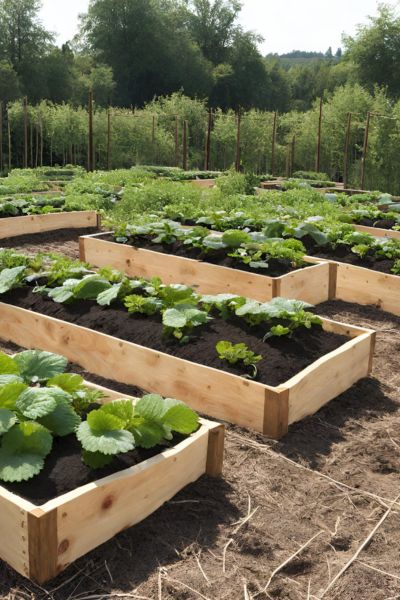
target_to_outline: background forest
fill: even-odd
[[[28,98],[28,165],[76,163],[86,165],[88,120],[86,107],[89,89],[93,90],[95,102],[94,130],[96,167],[115,167],[141,163],[181,165],[184,120],[188,125],[189,167],[203,169],[205,140],[209,110],[213,110],[210,168],[227,169],[234,163],[237,128],[235,113],[242,111],[241,158],[243,168],[261,173],[272,170],[272,139],[274,118],[277,110],[277,142],[274,171],[282,175],[289,169],[314,169],[320,101],[323,97],[321,170],[340,181],[344,172],[343,154],[348,113],[353,113],[350,128],[350,183],[356,185],[359,177],[367,112],[372,112],[366,185],[395,192],[400,190],[397,160],[400,149],[399,120],[400,62],[400,20],[389,6],[381,5],[378,15],[352,37],[344,37],[342,48],[313,53],[297,51],[284,55],[262,56],[258,49],[260,38],[253,32],[244,30],[238,23],[241,5],[237,0],[91,0],[87,14],[81,15],[78,36],[60,48],[55,45],[53,34],[45,29],[38,18],[39,0],[0,0],[0,99],[3,103],[1,130],[2,136],[1,168],[23,166],[24,125],[23,96]],[[108,106],[119,107],[108,118]]]

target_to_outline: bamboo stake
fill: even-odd
[[[109,107],[107,114],[107,170],[109,171],[111,167],[111,108]]]
[[[343,183],[344,189],[346,189],[348,185],[348,179],[349,155],[350,137],[352,117],[352,113],[348,112],[347,118],[347,122],[345,139],[344,160]]]
[[[322,124],[323,104],[323,100],[322,96],[320,100],[319,117],[318,129],[317,140],[317,146],[316,167],[316,172],[320,173],[321,151],[321,138]]]
[[[23,168],[27,168],[28,164],[28,103],[26,95],[23,100],[24,125],[24,145],[23,164]]]
[[[241,114],[240,109],[237,114],[237,129],[236,150],[236,155],[235,168],[237,172],[240,172],[241,168]]]
[[[183,157],[182,166],[183,170],[187,170],[188,168],[188,121],[184,119],[183,128]]]
[[[371,117],[371,113],[368,111],[367,116],[366,125],[364,138],[363,153],[362,159],[361,178],[361,190],[364,190],[365,182],[366,166],[366,162],[368,150],[369,134],[370,123]]]
[[[273,127],[272,140],[272,144],[271,165],[271,175],[274,175],[275,169],[275,147],[276,143],[277,123],[277,113],[275,110],[274,115]]]
[[[90,90],[88,100],[88,115],[89,119],[88,140],[88,171],[94,171],[94,151],[93,128],[93,92],[94,91]]]
[[[208,118],[207,131],[206,138],[205,153],[205,157],[204,170],[208,172],[210,165],[211,140],[212,126],[212,113],[211,109],[208,113]]]

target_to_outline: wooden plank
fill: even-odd
[[[28,515],[33,505],[20,499],[0,486],[0,558],[6,562],[18,572],[25,576],[29,576],[28,524]]]
[[[106,234],[97,234],[89,236],[81,236],[80,241],[80,259],[98,267],[110,266],[125,272],[128,276],[150,278],[157,275],[166,283],[181,283],[195,287],[199,292],[204,294],[233,293],[248,297],[263,302],[270,300],[275,296],[293,297],[315,304],[328,300],[330,276],[329,267],[319,261],[314,261],[308,256],[307,261],[313,265],[276,278],[220,266],[200,261],[120,244],[102,239]]]
[[[222,425],[215,425],[209,429],[208,446],[206,469],[207,474],[212,477],[218,477],[222,474],[224,455],[224,447],[225,427]]]
[[[219,419],[263,432],[265,388],[274,389],[229,373],[184,360],[101,333],[27,310],[0,303],[0,337],[7,340],[28,348],[40,348],[61,354],[91,372],[107,378],[138,386],[139,388],[182,400],[196,410]]]
[[[324,329],[348,336],[352,339],[334,352],[323,357],[280,386],[271,387],[202,365],[194,363],[72,324],[16,307],[0,303],[0,337],[29,348],[40,348],[61,353],[70,360],[79,364],[92,373],[183,400],[194,409],[217,418],[277,437],[284,435],[288,425],[313,409],[317,409],[369,372],[371,347],[373,332],[366,329],[345,325],[326,319],[322,320]],[[344,376],[332,377],[332,371],[342,355],[346,354],[346,361],[342,364]],[[282,391],[289,389],[289,399],[281,397]],[[305,401],[307,408],[302,408]]]
[[[30,215],[18,217],[12,217],[0,219],[0,239],[14,237],[22,235],[39,233],[61,229],[72,228],[85,228],[98,226],[97,215],[96,211],[72,211],[74,212],[53,213],[38,215]]]
[[[325,301],[329,299],[330,287],[330,269],[328,263],[319,263],[312,266],[292,272],[278,278],[278,283],[277,296],[281,296],[287,298],[296,298],[312,304],[317,304]]]
[[[267,390],[265,396],[263,433],[273,439],[281,439],[288,432],[289,418],[289,390],[282,386],[282,388],[276,390],[276,393],[272,394]]]
[[[337,272],[336,298],[340,300],[366,305],[373,305],[396,315],[400,315],[400,277],[396,275],[391,275],[379,272],[369,269],[343,263],[338,263]]]
[[[29,551],[29,578],[41,584],[55,577],[59,571],[57,565],[58,544],[57,541],[57,510],[44,512],[40,507],[28,513],[28,529]]]
[[[361,378],[369,376],[370,362],[371,340],[374,334],[369,332],[354,338],[333,352],[326,355],[314,363],[302,372],[301,376],[297,375],[285,384],[289,389],[289,424],[300,420],[309,415],[313,414],[325,404],[345,391]]]
[[[354,228],[358,231],[363,233],[367,233],[375,237],[380,237],[394,239],[400,239],[400,231],[396,231],[392,229],[387,229],[371,227],[358,225],[354,225]]]
[[[208,438],[208,429],[201,429],[198,433],[183,442],[176,447],[126,470],[78,489],[44,505],[43,510],[52,511],[57,506],[58,552],[58,570],[61,570],[79,557],[111,538],[119,532],[141,521],[154,512],[184,487],[199,478],[206,470]]]

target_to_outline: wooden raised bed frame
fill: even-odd
[[[330,284],[330,268],[328,263],[323,263],[311,257],[306,257],[306,261],[310,263],[309,267],[297,270],[280,277],[272,277],[225,267],[201,261],[122,244],[102,239],[111,233],[101,233],[80,237],[80,259],[98,267],[111,266],[131,276],[149,278],[157,275],[166,283],[181,283],[195,286],[199,292],[205,294],[234,293],[263,302],[267,301],[279,296],[299,299],[313,304],[317,304],[333,298],[334,290]]]
[[[338,349],[325,355],[289,380],[276,387],[266,385],[126,341],[86,328],[4,303],[0,303],[0,338],[28,348],[42,348],[61,354],[90,372],[106,378],[137,386],[141,389],[182,400],[200,413],[258,431],[277,440],[286,434],[290,424],[316,412],[321,407],[370,373],[374,348],[375,331],[347,325],[326,319],[322,319],[324,330],[344,335],[351,338]]]
[[[100,216],[94,211],[73,211],[71,212],[52,213],[37,215],[29,215],[17,217],[8,217],[0,219],[0,239],[9,238],[23,235],[41,233],[60,229],[77,228],[99,228],[100,224]]]
[[[205,474],[216,477],[222,473],[224,438],[224,429],[222,425],[201,419],[199,430],[184,441],[139,464],[83,486],[38,506],[8,491],[0,485],[0,558],[22,575],[40,584],[52,579],[78,558],[108,540],[121,531],[143,520],[187,485]],[[90,386],[102,390],[107,396],[103,402],[127,396],[86,382]]]
[[[395,239],[400,239],[400,232],[392,229],[387,229],[365,226],[354,224],[354,227],[356,231],[369,234],[375,237],[379,237]]]
[[[380,272],[370,269],[332,260],[328,261],[331,267],[331,286],[334,290],[334,299],[364,305],[371,305],[396,315],[400,315],[400,276]],[[327,262],[326,259],[318,259],[322,262]]]

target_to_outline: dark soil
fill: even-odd
[[[327,247],[316,246],[314,242],[307,237],[306,237],[301,240],[306,247],[309,254],[316,257],[331,260],[337,260],[337,261],[361,267],[388,274],[393,274],[391,270],[394,264],[394,260],[393,260],[366,255],[363,259],[353,253],[349,249],[344,246],[338,246],[334,249]]]
[[[384,219],[376,220],[365,218],[364,218],[359,221],[359,224],[364,226],[384,229],[391,230],[397,223],[398,222],[393,219]]]
[[[17,251],[26,253],[47,252],[57,252],[62,253],[71,258],[79,258],[79,236],[94,234],[98,230],[95,228],[80,228],[78,229],[66,229],[34,234],[30,234],[11,238],[5,238],[0,240],[0,248],[11,248]]]
[[[152,242],[151,236],[139,236],[131,246],[158,252],[198,260],[205,262],[256,274],[274,277],[278,277],[302,268],[306,268],[308,264],[298,267],[293,267],[289,260],[273,259],[269,259],[269,268],[264,269],[255,269],[234,258],[230,257],[226,255],[226,250],[217,250],[206,253],[198,248],[185,246],[182,242],[178,241],[171,244],[161,244]],[[114,237],[110,234],[101,238],[106,241],[116,242]]]
[[[225,321],[216,316],[209,324],[200,327],[194,332],[193,339],[187,344],[181,344],[175,340],[163,336],[161,318],[156,316],[129,315],[123,307],[117,305],[105,308],[92,301],[79,302],[68,305],[57,304],[48,298],[32,292],[31,288],[21,288],[2,296],[2,301],[27,309],[73,323],[138,344],[191,361],[238,375],[245,375],[251,373],[219,359],[215,348],[218,341],[225,340],[234,343],[245,343],[255,354],[260,354],[264,357],[257,365],[258,372],[257,381],[274,386],[282,384],[318,359],[341,346],[348,340],[345,336],[324,332],[318,325],[309,330],[304,329],[296,331],[292,338],[271,338],[265,342],[261,341],[268,329],[264,326],[250,327],[241,319],[232,319]]]

